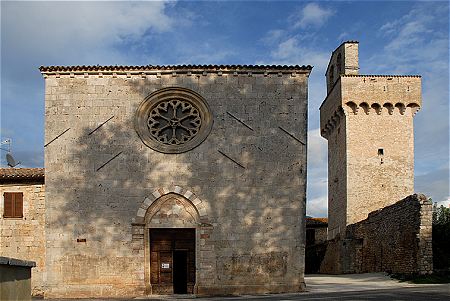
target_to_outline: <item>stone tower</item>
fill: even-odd
[[[341,44],[332,54],[326,73],[327,95],[320,108],[321,135],[328,140],[328,186],[329,240],[344,231],[346,226],[365,219],[370,212],[392,204],[413,193],[414,177],[414,153],[413,118],[421,105],[421,76],[383,75],[359,75],[358,42],[348,41]]]

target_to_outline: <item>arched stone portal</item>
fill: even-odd
[[[147,294],[196,293],[197,291],[200,271],[199,267],[202,260],[199,256],[201,249],[209,235],[203,233],[211,233],[212,229],[208,215],[209,208],[206,203],[197,197],[190,190],[184,190],[180,186],[175,186],[171,189],[158,188],[150,196],[145,199],[138,210],[133,226],[133,234],[138,235],[143,251],[145,289]]]

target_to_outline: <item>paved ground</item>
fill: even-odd
[[[170,296],[148,297],[140,297],[135,299],[108,299],[118,301],[136,301],[147,300],[151,301],[162,300],[196,300],[200,301],[213,300],[223,300],[228,301],[241,300],[266,301],[323,300],[349,300],[356,301],[360,300],[401,301],[409,301],[450,300],[450,284],[419,285],[400,282],[391,279],[383,274],[377,273],[375,274],[359,274],[334,276],[328,275],[308,275],[305,279],[307,286],[307,292],[292,294],[279,294],[269,295],[226,297],[213,297],[197,298],[193,296],[180,295]],[[106,301],[107,299],[92,299],[96,301]],[[67,301],[70,299],[61,299],[61,301]]]

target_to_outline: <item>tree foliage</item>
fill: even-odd
[[[433,225],[441,225],[450,223],[450,208],[444,207],[442,204],[439,208],[437,205],[437,203],[434,203],[433,212]]]
[[[434,269],[439,270],[450,270],[450,209],[441,205],[439,208],[435,202],[433,209],[433,259]]]

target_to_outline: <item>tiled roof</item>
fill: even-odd
[[[3,182],[8,181],[6,182],[22,181],[26,180],[35,181],[43,181],[45,176],[44,168],[0,168],[0,181]]]
[[[300,70],[311,71],[313,67],[309,65],[267,65],[154,65],[132,66],[102,66],[98,65],[92,66],[87,66],[83,65],[81,66],[42,66],[38,69],[43,73],[52,72],[81,72],[85,71],[87,72],[120,71],[145,71],[168,70],[224,70],[222,71],[231,70]]]
[[[328,224],[328,219],[326,218],[319,218],[307,217],[306,220],[306,226],[327,226]]]

